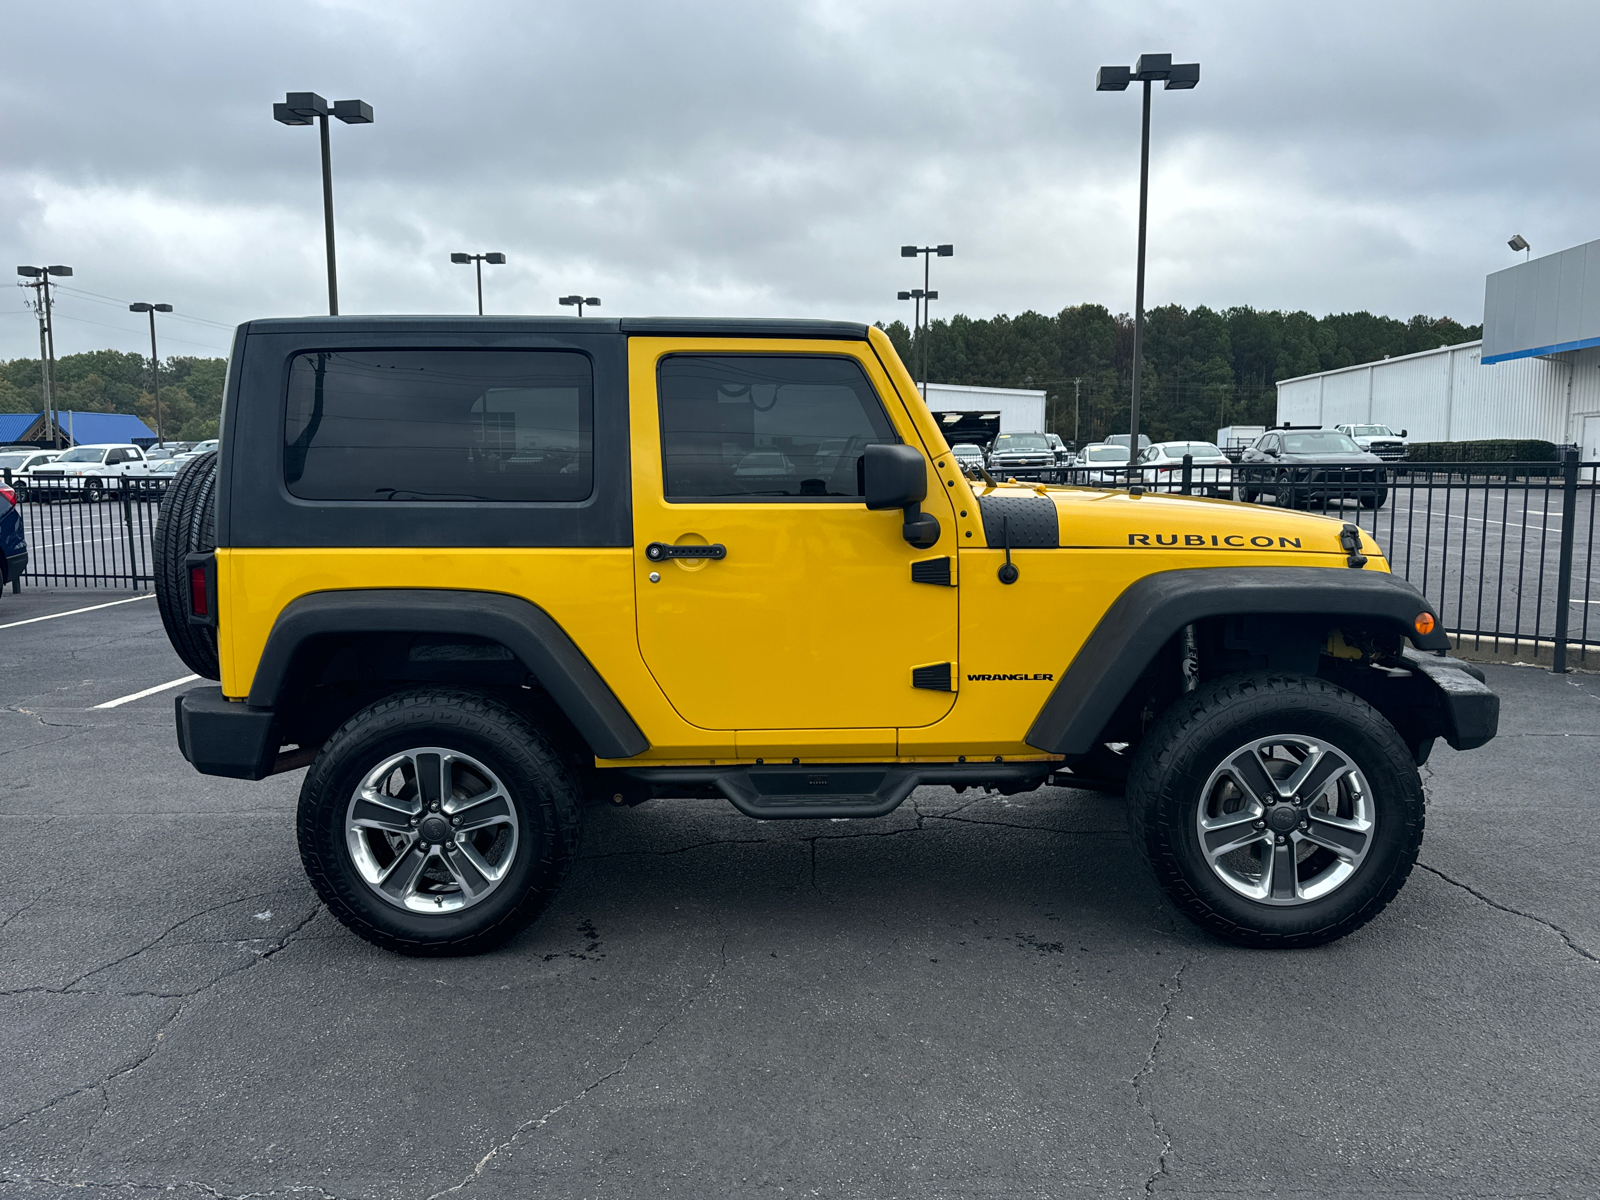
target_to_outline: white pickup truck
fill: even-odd
[[[1406,458],[1408,451],[1407,439],[1408,431],[1403,429],[1396,435],[1389,426],[1380,424],[1336,424],[1335,430],[1346,434],[1354,440],[1360,448],[1386,460],[1397,460]]]
[[[112,479],[127,475],[142,476],[148,472],[148,464],[142,449],[134,444],[93,444],[74,447],[63,452],[48,466],[31,471],[34,486],[43,490],[57,484],[82,493],[84,500],[98,500]],[[80,479],[81,483],[69,482]]]

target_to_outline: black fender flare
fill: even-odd
[[[519,596],[476,590],[395,588],[324,591],[301,596],[283,608],[272,628],[253,677],[247,704],[254,709],[274,709],[298,651],[308,640],[329,635],[365,633],[430,633],[480,637],[497,641],[511,651],[551,697],[600,758],[629,758],[649,748],[648,740],[606,682],[566,632],[544,609]]]
[[[1197,568],[1166,571],[1143,577],[1124,590],[1101,618],[1039,712],[1026,736],[1027,743],[1047,753],[1079,756],[1088,753],[1119,703],[1167,641],[1186,625],[1211,617],[1269,615],[1326,615],[1338,619],[1376,619],[1396,626],[1421,650],[1448,650],[1449,644],[1432,606],[1409,582],[1388,573],[1343,567]],[[1431,633],[1419,636],[1413,622],[1424,611],[1435,617]]]

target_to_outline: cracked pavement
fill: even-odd
[[[751,822],[720,801],[656,801],[631,810],[589,809],[580,863],[549,913],[500,952],[467,960],[391,957],[346,933],[318,903],[300,871],[292,826],[300,772],[253,784],[199,777],[177,756],[169,692],[98,712],[91,705],[185,675],[148,601],[0,632],[0,1200],[292,1197],[314,1200],[657,1196],[994,1197],[1579,1195],[1593,1191],[1599,1094],[1600,894],[1591,846],[1600,832],[1600,677],[1489,667],[1504,700],[1502,737],[1482,752],[1437,751],[1425,774],[1431,809],[1421,865],[1390,909],[1354,936],[1314,952],[1247,952],[1208,939],[1167,907],[1125,840],[1120,799],[1054,789],[1008,798],[927,788],[880,822]],[[39,592],[0,599],[0,623],[114,596]]]

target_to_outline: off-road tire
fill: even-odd
[[[307,773],[300,793],[297,828],[300,852],[307,875],[329,910],[351,931],[386,950],[418,956],[466,955],[490,950],[515,934],[544,910],[564,880],[577,854],[582,797],[570,771],[549,741],[524,715],[492,698],[468,689],[414,690],[392,695],[357,712],[327,740]],[[514,805],[519,826],[514,862],[495,891],[478,904],[457,912],[419,914],[402,910],[381,900],[356,870],[346,841],[345,820],[350,801],[362,778],[388,756],[419,745],[455,749],[484,763],[498,775]]]
[[[220,679],[216,627],[189,624],[186,599],[189,583],[185,560],[190,553],[209,553],[215,549],[215,508],[217,455],[214,451],[195,457],[180,468],[162,498],[152,541],[152,566],[159,611],[170,642],[190,670],[204,678]]]
[[[1388,720],[1355,694],[1319,678],[1261,672],[1228,677],[1205,684],[1169,707],[1140,745],[1127,787],[1129,831],[1136,847],[1175,906],[1195,924],[1224,940],[1249,947],[1290,948],[1317,946],[1345,936],[1376,916],[1398,892],[1414,866],[1424,833],[1424,796],[1413,756]],[[1224,758],[1250,739],[1288,733],[1327,739],[1353,758],[1372,789],[1375,813],[1373,843],[1355,873],[1333,893],[1288,908],[1251,901],[1224,886],[1205,861],[1196,827],[1197,808],[1207,779]]]

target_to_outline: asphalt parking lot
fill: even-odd
[[[1600,845],[1600,677],[1490,666],[1504,703],[1500,740],[1469,755],[1439,749],[1425,772],[1431,804],[1421,867],[1389,910],[1350,939],[1312,952],[1246,952],[1212,941],[1172,913],[1125,841],[1119,800],[1053,788],[1009,799],[924,788],[890,818],[862,823],[749,821],[722,802],[655,801],[633,810],[590,809],[581,863],[551,911],[502,951],[474,959],[414,960],[387,955],[346,933],[319,905],[301,872],[293,838],[298,772],[252,785],[194,775],[172,741],[171,689],[96,708],[185,676],[148,598],[20,626],[12,623],[122,598],[110,592],[32,591],[0,598],[0,1197],[28,1197],[662,1197],[1568,1196],[1593,1193],[1599,1152]]]

